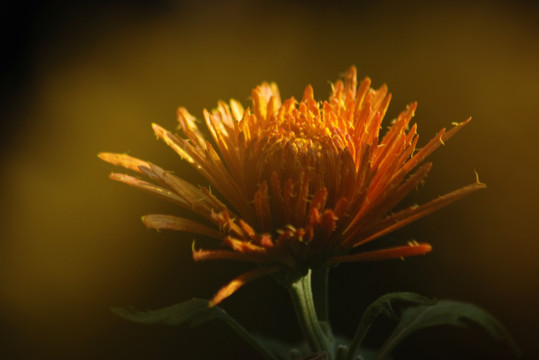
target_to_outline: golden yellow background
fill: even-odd
[[[431,157],[435,166],[424,187],[411,200],[420,203],[474,181],[474,169],[489,187],[381,241],[429,241],[435,249],[429,256],[385,263],[343,265],[332,273],[331,303],[336,330],[351,335],[365,306],[384,292],[405,290],[476,303],[498,316],[521,345],[528,359],[539,354],[538,213],[539,36],[538,7],[531,2],[454,2],[443,4],[425,1],[311,2],[190,1],[149,3],[116,1],[40,7],[20,29],[29,25],[27,47],[9,84],[18,85],[4,102],[3,117],[2,186],[0,249],[0,353],[11,359],[151,359],[259,358],[222,324],[212,323],[196,329],[140,326],[122,321],[110,312],[110,306],[134,306],[141,309],[163,307],[193,297],[210,297],[219,287],[248,266],[226,263],[194,263],[190,258],[192,235],[147,231],[139,220],[146,213],[175,213],[175,207],[106,178],[112,167],[98,160],[99,151],[127,152],[156,163],[196,182],[199,178],[153,135],[149,123],[156,122],[167,128],[175,127],[175,109],[182,104],[197,116],[221,99],[236,98],[246,106],[251,88],[265,80],[278,82],[283,97],[301,97],[305,85],[311,83],[319,100],[329,95],[329,82],[354,63],[360,76],[371,76],[376,87],[386,82],[394,96],[386,121],[396,116],[410,101],[420,101],[416,118],[423,143],[443,127],[473,115],[473,122]],[[242,289],[222,306],[256,332],[293,341],[300,335],[285,291],[266,279]],[[398,349],[399,359],[460,358],[508,358],[506,347],[491,341],[478,329],[466,332],[447,330],[422,332]]]

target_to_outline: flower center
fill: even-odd
[[[281,128],[271,131],[264,131],[259,137],[252,139],[246,152],[245,167],[247,179],[246,184],[253,187],[246,190],[251,198],[263,187],[267,186],[267,191],[272,209],[274,226],[280,227],[288,225],[292,225],[299,228],[303,227],[308,219],[307,213],[310,201],[316,194],[325,189],[325,208],[333,208],[342,197],[350,198],[354,190],[356,176],[355,165],[348,149],[339,142],[339,138],[329,136],[332,132],[322,133],[318,131],[303,131],[299,129],[285,131]],[[299,211],[303,213],[295,216],[280,216],[279,212],[289,211],[288,207],[293,207],[293,211]],[[287,198],[290,198],[289,206],[285,205]],[[275,204],[284,204],[285,210],[279,206]],[[305,202],[305,206],[298,206],[300,202]],[[278,218],[283,220],[275,223]]]

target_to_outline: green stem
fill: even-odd
[[[347,360],[352,360],[355,356],[367,333],[370,328],[372,323],[378,314],[375,314],[373,317],[369,312],[369,307],[364,313],[360,321],[360,324],[349,346]]]
[[[315,304],[319,321],[329,323],[328,287],[329,267],[323,267],[313,271],[312,276],[312,280],[313,296],[315,300]]]
[[[388,339],[377,354],[375,360],[382,360],[386,358],[393,350],[398,343],[402,340],[402,336],[401,338],[402,333],[400,333],[393,337],[393,336]]]
[[[288,288],[296,313],[300,327],[312,351],[315,352],[326,351],[328,360],[333,359],[333,352],[318,320],[317,314],[314,303],[311,285],[311,270],[309,270],[306,275],[302,277],[298,280],[290,284]]]
[[[277,360],[277,357],[272,353],[246,330],[243,326],[239,324],[236,320],[231,317],[228,317],[224,319],[228,325],[244,340],[261,355],[267,360]]]

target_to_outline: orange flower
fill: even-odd
[[[392,209],[423,181],[432,167],[431,163],[419,164],[431,153],[471,120],[458,124],[448,131],[442,130],[421,149],[415,150],[418,139],[416,123],[409,128],[417,103],[412,103],[399,115],[385,134],[380,136],[381,123],[391,98],[385,85],[376,90],[370,88],[371,81],[367,78],[357,85],[356,70],[353,66],[333,86],[329,100],[321,102],[315,101],[312,87],[308,85],[300,102],[291,97],[282,103],[276,84],[263,83],[252,91],[252,107],[244,109],[238,101],[220,102],[212,112],[204,111],[205,123],[213,142],[207,140],[200,129],[195,118],[183,108],[178,109],[178,120],[185,137],[180,137],[153,123],[154,133],[204,176],[217,193],[213,193],[209,187],[195,186],[151,163],[123,154],[100,153],[100,158],[115,165],[119,165],[147,176],[151,183],[125,174],[111,173],[111,178],[150,192],[188,209],[215,226],[211,227],[200,222],[169,215],[147,215],[142,218],[145,225],[155,229],[168,229],[194,233],[219,240],[225,248],[209,250],[193,250],[194,260],[226,259],[253,262],[263,265],[238,277],[218,292],[212,303],[218,303],[248,281],[283,269],[300,270],[327,264],[354,261],[371,261],[425,254],[431,250],[430,244],[413,242],[403,246],[350,254],[351,249],[367,243],[437,210],[485,185],[478,181],[420,206],[413,206],[392,214]]]

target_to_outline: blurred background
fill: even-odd
[[[473,122],[433,155],[434,167],[424,187],[407,201],[421,203],[474,181],[474,169],[489,187],[382,240],[404,242],[413,239],[432,243],[434,250],[429,256],[381,263],[341,265],[331,273],[331,306],[334,329],[351,336],[366,305],[385,292],[404,290],[475,303],[499,317],[520,344],[528,360],[539,356],[539,283],[538,205],[539,59],[539,8],[531,1],[454,1],[447,4],[425,1],[299,1],[111,1],[45,2],[31,6],[8,0],[1,13],[2,40],[1,123],[2,199],[0,206],[0,356],[5,359],[173,359],[261,358],[223,325],[216,322],[197,328],[136,325],[123,321],[110,312],[110,306],[134,306],[143,310],[163,307],[194,297],[208,298],[227,281],[250,267],[241,264],[221,263],[194,263],[191,259],[191,235],[146,230],[139,217],[148,213],[178,213],[174,206],[106,178],[112,167],[96,159],[99,151],[125,152],[151,161],[197,182],[196,175],[151,133],[150,122],[174,129],[176,108],[183,105],[200,118],[203,108],[214,108],[218,99],[236,98],[246,106],[252,87],[265,80],[278,82],[282,97],[301,97],[305,85],[312,83],[317,99],[326,99],[332,82],[351,65],[356,64],[360,76],[370,76],[376,88],[386,82],[393,96],[386,122],[395,117],[410,101],[420,101],[416,116],[422,145],[441,128],[473,116]],[[267,278],[247,286],[221,305],[252,331],[294,342],[299,339],[299,330],[286,292]],[[473,326],[466,331],[444,328],[419,332],[397,348],[394,359],[509,359],[512,353]],[[366,342],[375,347],[390,324],[380,324]]]

